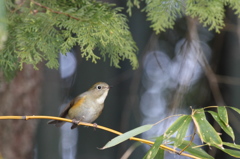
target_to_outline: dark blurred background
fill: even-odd
[[[198,23],[197,19],[192,19],[188,17],[182,17],[177,20],[174,28],[156,35],[150,27],[150,22],[147,21],[145,13],[138,9],[133,8],[133,13],[129,20],[129,24],[132,35],[139,49],[138,54],[139,63],[140,67],[136,70],[132,70],[128,60],[121,62],[121,69],[110,67],[108,60],[104,61],[100,60],[96,65],[81,58],[79,50],[77,46],[65,56],[59,56],[60,66],[59,70],[51,70],[42,65],[43,74],[41,80],[41,99],[38,101],[41,103],[40,114],[43,115],[58,116],[61,109],[72,99],[79,94],[85,91],[96,82],[103,81],[113,86],[110,91],[105,103],[104,111],[96,121],[97,124],[111,128],[121,132],[125,132],[142,125],[154,123],[168,116],[175,114],[187,114],[191,113],[190,105],[194,108],[199,108],[212,105],[225,105],[237,107],[239,108],[240,104],[240,47],[240,33],[239,20],[232,9],[226,8],[226,16],[225,18],[226,26],[219,35]],[[57,128],[51,125],[46,124],[47,120],[38,120],[38,126],[33,147],[34,147],[34,159],[54,158],[72,159],[79,158],[96,158],[100,159],[127,158],[127,152],[131,152],[130,147],[137,147],[128,158],[135,159],[142,158],[148,149],[148,145],[137,145],[132,141],[127,141],[119,145],[109,149],[103,150],[98,150],[116,135],[97,129],[80,126],[74,130],[70,130],[70,124],[66,124],[61,128]],[[155,137],[163,134],[165,129],[177,118],[172,118],[157,125],[152,129],[138,137],[151,140]],[[230,124],[233,128],[236,136],[236,143],[240,145],[239,130],[239,115],[229,110],[229,114]],[[206,147],[207,152],[217,158],[231,159],[232,157],[220,151]],[[186,158],[184,157],[166,152],[166,158]],[[126,8],[126,1],[110,1],[120,6]],[[232,142],[230,138],[223,133],[222,137],[224,141]],[[217,130],[221,131],[216,123],[212,124]],[[201,144],[197,138],[195,142]]]

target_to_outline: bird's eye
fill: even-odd
[[[102,89],[102,86],[98,85],[97,88],[98,90]]]

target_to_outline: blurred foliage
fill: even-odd
[[[225,25],[224,22],[224,13],[225,11],[223,7],[228,6],[235,10],[235,13],[240,17],[240,0],[182,0],[143,0],[146,4],[145,8],[141,11],[147,12],[147,18],[152,24],[151,26],[157,34],[169,28],[173,28],[174,25],[177,18],[183,15],[189,16],[193,18],[198,18],[200,23],[204,26],[209,26],[209,30],[215,30],[218,34]],[[142,0],[128,0],[127,2],[128,10],[127,10],[130,15],[132,14],[131,9],[134,5],[135,6],[140,9],[140,4]]]
[[[7,13],[9,35],[4,50],[0,52],[0,68],[4,73],[5,77],[11,78],[16,70],[23,67],[23,63],[32,64],[37,70],[37,64],[42,61],[46,61],[46,65],[50,68],[56,68],[59,66],[58,59],[59,52],[65,54],[72,49],[74,45],[79,45],[82,57],[95,63],[102,57],[103,59],[110,58],[110,64],[118,68],[120,60],[129,59],[134,70],[138,67],[138,61],[136,55],[137,48],[135,43],[133,40],[127,24],[127,19],[125,15],[121,14],[121,8],[116,7],[112,4],[99,2],[92,0],[68,1],[64,0],[53,0],[49,1],[39,0],[33,0],[15,1],[5,0]],[[99,51],[100,55],[96,55],[95,51]]]
[[[6,14],[5,5],[5,1],[0,1],[0,51],[4,48],[4,44],[7,39],[7,25]]]

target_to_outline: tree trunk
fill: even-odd
[[[42,76],[41,71],[35,71],[31,65],[24,65],[24,69],[16,74],[15,78],[9,82],[5,82],[2,75],[0,75],[0,116],[13,115],[18,115],[22,116],[27,115],[33,115],[38,114],[40,103],[39,99],[41,91],[41,82]],[[12,159],[16,158],[20,159],[33,158],[33,141],[37,124],[36,120],[31,120],[27,121],[23,120],[0,120],[0,158]]]

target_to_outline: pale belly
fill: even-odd
[[[68,116],[70,119],[74,119],[79,121],[86,122],[90,123],[96,120],[101,113],[103,108],[103,106],[99,106],[101,107],[97,107],[97,109],[93,107],[79,107],[72,109],[70,109],[68,113]]]

